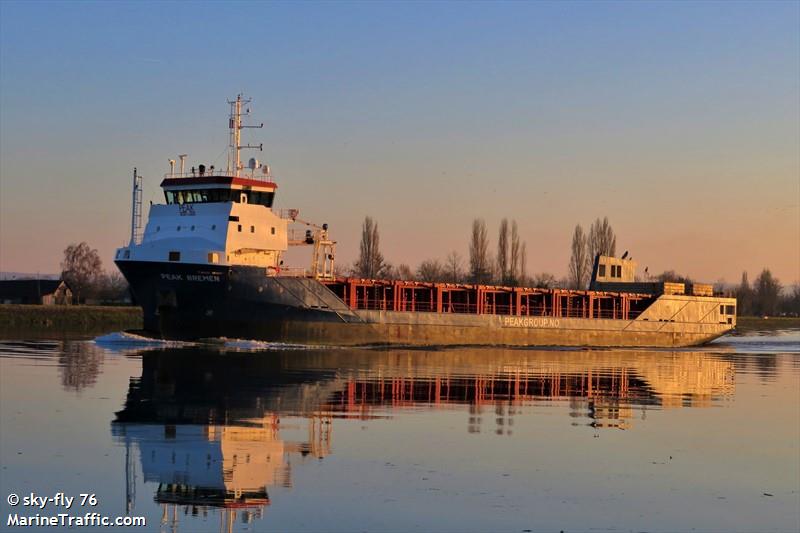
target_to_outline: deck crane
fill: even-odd
[[[290,232],[288,242],[289,246],[313,246],[311,265],[311,276],[317,279],[334,279],[335,250],[336,242],[331,240],[329,236],[327,222],[320,225],[298,218],[299,210],[295,209],[288,209],[285,217],[295,223],[306,226],[305,232],[298,235],[296,232]]]

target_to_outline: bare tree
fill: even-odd
[[[434,259],[428,259],[430,260],[425,260],[417,267],[417,279],[421,281],[432,282],[442,281],[443,275],[443,268],[439,261]]]
[[[354,277],[359,277],[358,265],[357,261],[350,263],[339,262],[337,261],[335,265],[335,273],[337,276]]]
[[[783,297],[781,302],[782,310],[786,315],[793,316],[800,316],[800,284],[796,283],[789,288],[787,288],[786,295]]]
[[[70,287],[78,302],[90,295],[97,289],[98,283],[103,277],[102,262],[96,249],[92,249],[85,241],[78,244],[71,244],[64,251],[64,258],[61,264],[62,271],[61,276]]]
[[[489,244],[485,222],[483,219],[474,219],[472,226],[472,234],[469,249],[470,273],[471,281],[475,283],[487,283],[491,278],[491,259],[488,252]]]
[[[531,280],[531,286],[539,288],[552,288],[557,285],[557,281],[556,277],[552,274],[543,272],[543,273],[534,274]]]
[[[614,256],[616,249],[616,236],[608,220],[607,216],[601,221],[598,217],[590,228],[588,239],[589,255],[589,259],[592,263],[597,255]]]
[[[406,280],[410,281],[415,279],[413,272],[409,265],[402,263],[393,269],[390,266],[389,269],[394,273],[388,277],[400,280]]]
[[[572,240],[570,261],[568,269],[570,287],[576,289],[586,289],[591,267],[591,260],[589,254],[587,243],[587,238],[580,224],[575,227]]]
[[[356,266],[358,275],[363,278],[370,279],[376,278],[385,273],[387,266],[380,251],[378,225],[371,217],[366,216],[362,226],[362,235],[360,247],[360,255]]]
[[[661,282],[674,282],[688,284],[692,284],[693,280],[689,276],[678,273],[673,270],[668,270],[654,277],[655,280]]]
[[[129,285],[123,276],[117,270],[104,274],[99,278],[98,283],[97,297],[104,302],[121,302],[127,299],[129,295]]]
[[[507,284],[509,279],[509,226],[507,218],[503,218],[500,224],[498,238],[498,246],[496,259],[497,263],[498,277],[501,284]]]
[[[737,311],[739,315],[749,316],[752,315],[754,311],[753,306],[754,295],[749,283],[747,271],[743,271],[741,281],[735,292],[738,307]]]
[[[461,282],[463,277],[462,262],[461,256],[456,251],[452,251],[447,255],[444,271],[444,279],[448,282],[453,283],[457,283]]]
[[[518,231],[518,226],[516,220],[513,220],[511,227],[511,239],[509,265],[509,278],[508,283],[513,286],[521,284],[521,263],[522,243],[521,243]]]
[[[777,314],[782,287],[778,279],[774,278],[770,270],[765,268],[754,282],[755,303],[756,310],[760,315],[771,316]]]
[[[520,285],[526,285],[527,279],[527,257],[526,244],[524,241],[521,246],[519,265],[519,281],[518,279]]]

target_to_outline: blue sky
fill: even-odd
[[[253,97],[254,118],[267,124],[252,140],[261,142],[280,187],[278,204],[299,209],[306,218],[330,222],[344,262],[355,259],[361,219],[368,214],[378,219],[385,254],[391,262],[415,264],[457,250],[465,256],[471,219],[485,217],[493,237],[501,217],[517,218],[529,251],[529,271],[565,274],[572,228],[608,214],[622,246],[654,271],[672,268],[706,280],[737,280],[743,269],[754,274],[767,265],[786,283],[800,278],[800,4],[796,2],[710,2],[374,3],[1,2],[0,11],[0,270],[56,271],[64,246],[85,239],[100,250],[108,268],[113,251],[128,236],[130,170],[136,165],[145,176],[145,200],[159,200],[158,184],[170,158],[189,152],[189,162],[225,165],[227,99],[242,91]]]

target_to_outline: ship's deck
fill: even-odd
[[[321,281],[353,310],[374,310],[527,316],[577,318],[595,318],[633,320],[657,299],[658,295],[637,293],[590,291],[558,288],[537,288],[408,281],[347,278]]]

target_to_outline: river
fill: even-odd
[[[532,350],[518,349],[386,350],[312,349],[224,339],[215,344],[156,343],[118,333],[90,340],[0,340],[0,530],[54,530],[40,524],[51,517],[143,517],[145,527],[115,527],[119,531],[693,531],[797,531],[800,527],[800,329],[726,337],[698,350]],[[40,507],[29,506],[31,494],[53,498]],[[75,499],[69,509],[59,493]],[[22,527],[21,519],[41,526]]]

